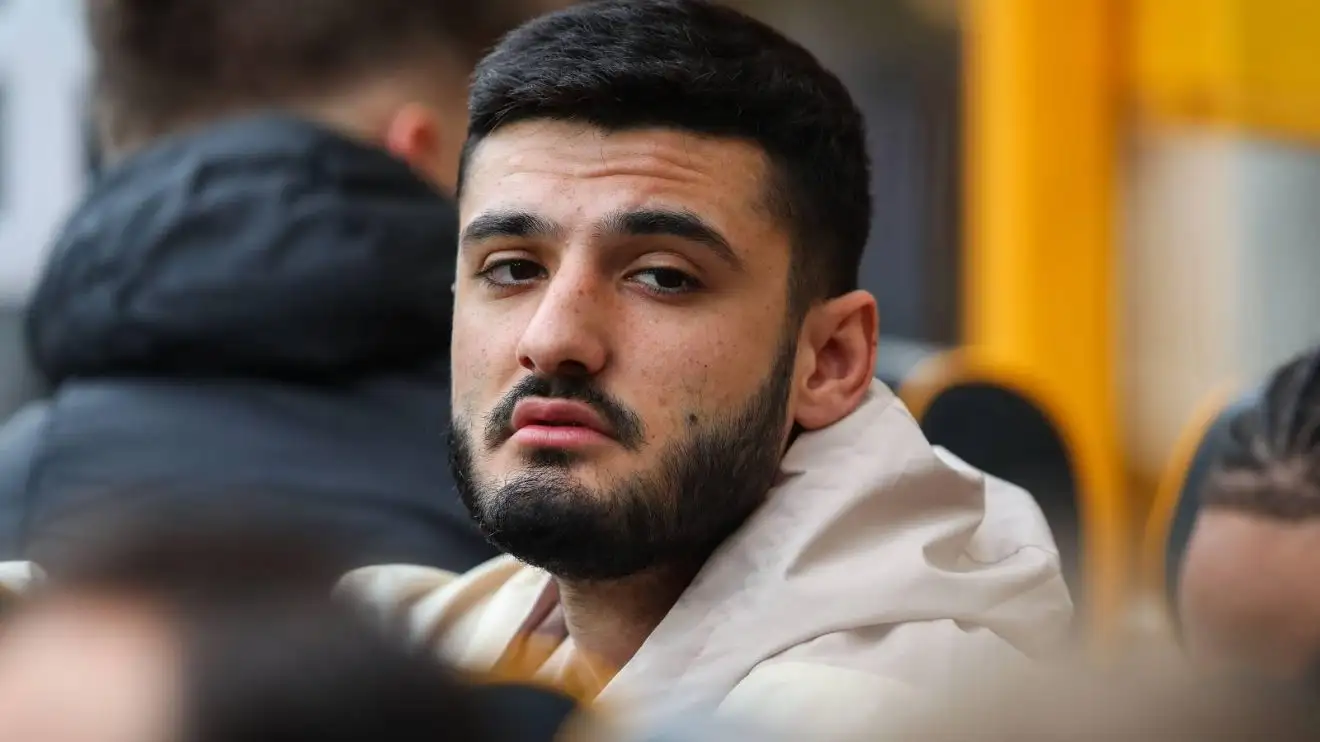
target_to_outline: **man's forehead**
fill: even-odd
[[[673,198],[694,197],[758,204],[766,187],[769,170],[767,156],[755,144],[736,139],[710,137],[677,129],[655,128],[608,131],[586,124],[556,121],[528,121],[504,127],[480,142],[471,152],[466,167],[460,206],[469,212],[476,201],[480,206],[513,190],[536,193],[537,200],[552,201],[567,189],[591,191],[595,200],[614,193],[621,199],[663,195]],[[626,207],[620,203],[610,208]]]
[[[687,129],[664,126],[637,126],[609,129],[586,122],[551,119],[534,119],[505,125],[481,139],[470,152],[473,165],[486,165],[493,161],[507,161],[509,157],[527,156],[535,152],[571,156],[583,154],[598,161],[600,157],[649,156],[698,168],[712,160],[722,163],[739,162],[754,173],[761,173],[767,161],[766,153],[756,142],[740,138],[711,135]]]
[[[500,130],[473,150],[459,204],[462,244],[474,246],[473,234],[516,236],[514,220],[529,228],[527,235],[558,241],[569,238],[590,240],[643,234],[679,236],[713,249],[725,262],[737,267],[750,256],[738,254],[788,243],[789,228],[772,209],[766,157],[757,146],[737,140],[714,138],[671,129],[644,129],[610,132],[578,123],[536,121],[516,124]]]

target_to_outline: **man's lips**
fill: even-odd
[[[516,404],[511,420],[512,440],[534,447],[571,447],[596,443],[614,436],[608,423],[589,406],[583,403],[574,401],[537,398],[527,398]]]

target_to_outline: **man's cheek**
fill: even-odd
[[[451,368],[451,382],[453,386],[455,399],[470,403],[476,400],[471,398],[482,389],[491,374],[488,351],[478,345],[462,344],[456,342],[453,349]]]

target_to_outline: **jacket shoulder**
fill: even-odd
[[[381,619],[390,622],[402,619],[419,600],[459,580],[461,575],[449,571],[416,565],[384,565],[360,568],[347,573],[340,581],[335,592],[339,595],[355,601],[368,608]]]
[[[27,519],[28,494],[31,480],[51,412],[48,402],[35,402],[20,410],[0,430],[0,559],[16,557],[21,549],[24,526]]]
[[[372,616],[390,629],[402,631],[412,641],[438,651],[456,660],[475,653],[484,657],[481,662],[461,662],[471,669],[482,670],[486,655],[503,653],[504,643],[511,639],[544,585],[543,573],[523,565],[510,556],[500,556],[462,575],[437,569],[407,565],[392,565],[362,568],[349,573],[339,582],[338,594],[361,603]]]
[[[859,670],[805,661],[777,661],[757,667],[732,689],[717,708],[719,717],[740,720],[814,739],[863,739],[894,724],[896,714],[914,713],[925,695],[906,682]]]
[[[0,562],[0,612],[3,612],[22,597],[34,583],[39,582],[42,578],[42,573],[33,563],[25,561]]]
[[[774,726],[826,738],[841,735],[853,740],[869,737],[879,730],[894,730],[926,713],[941,711],[949,693],[969,682],[1018,676],[1034,667],[1033,661],[995,632],[951,619],[909,622],[891,627],[873,627],[827,634],[760,663],[732,688],[719,707],[721,715],[772,722]]]
[[[498,554],[474,527],[454,488],[446,460],[435,453],[445,447],[448,408],[446,387],[423,375],[366,379],[349,386],[306,386],[267,379],[139,378],[81,379],[64,384],[50,400],[49,424],[41,425],[38,474],[26,496],[25,547],[34,547],[62,530],[64,517],[78,508],[125,491],[145,490],[173,501],[213,501],[236,491],[260,491],[298,523],[333,536],[355,566],[405,562],[465,571]],[[27,477],[0,460],[0,559],[4,558],[4,495]]]

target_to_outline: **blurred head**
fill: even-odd
[[[1169,665],[1149,664],[1141,668],[1111,667],[1102,672],[1079,668],[1061,672],[1054,667],[1037,672],[1033,678],[1016,678],[1002,672],[968,687],[967,693],[945,695],[929,713],[916,714],[916,722],[902,720],[903,732],[893,738],[936,741],[971,740],[986,742],[1186,742],[1198,739],[1220,742],[1302,742],[1320,735],[1320,715],[1312,695],[1302,689],[1205,676]]]
[[[160,137],[221,118],[269,108],[291,110],[386,147],[443,187],[452,187],[465,131],[466,78],[475,62],[500,35],[528,13],[533,0],[473,3],[460,0],[157,0],[87,0],[87,12],[97,71],[96,112],[103,145],[112,160]]]
[[[174,742],[182,725],[180,718],[182,679],[179,642],[167,620],[147,606],[89,596],[46,601],[11,615],[0,632],[0,738],[41,742]]]
[[[877,322],[873,296],[857,290],[857,271],[870,220],[869,167],[860,114],[842,84],[801,47],[770,28],[733,10],[698,0],[603,0],[542,17],[513,32],[476,69],[470,97],[470,127],[460,184],[461,238],[453,337],[454,457],[461,494],[497,545],[564,578],[610,579],[705,556],[761,503],[776,477],[780,458],[792,434],[829,427],[857,407],[871,383]]]
[[[412,653],[377,633],[354,608],[331,598],[329,573],[337,562],[323,546],[299,533],[222,519],[220,525],[181,524],[115,528],[78,551],[67,550],[51,568],[49,584],[6,620],[0,635],[0,739],[34,742],[327,742],[372,739],[410,740],[483,739],[468,694],[431,658]]]
[[[1320,660],[1320,511],[1320,352],[1312,352],[1283,367],[1272,377],[1259,404],[1233,423],[1233,444],[1213,474],[1205,492],[1185,558],[1179,590],[1180,616],[1189,648],[1202,659],[1247,667],[1282,675],[1297,675]]]

